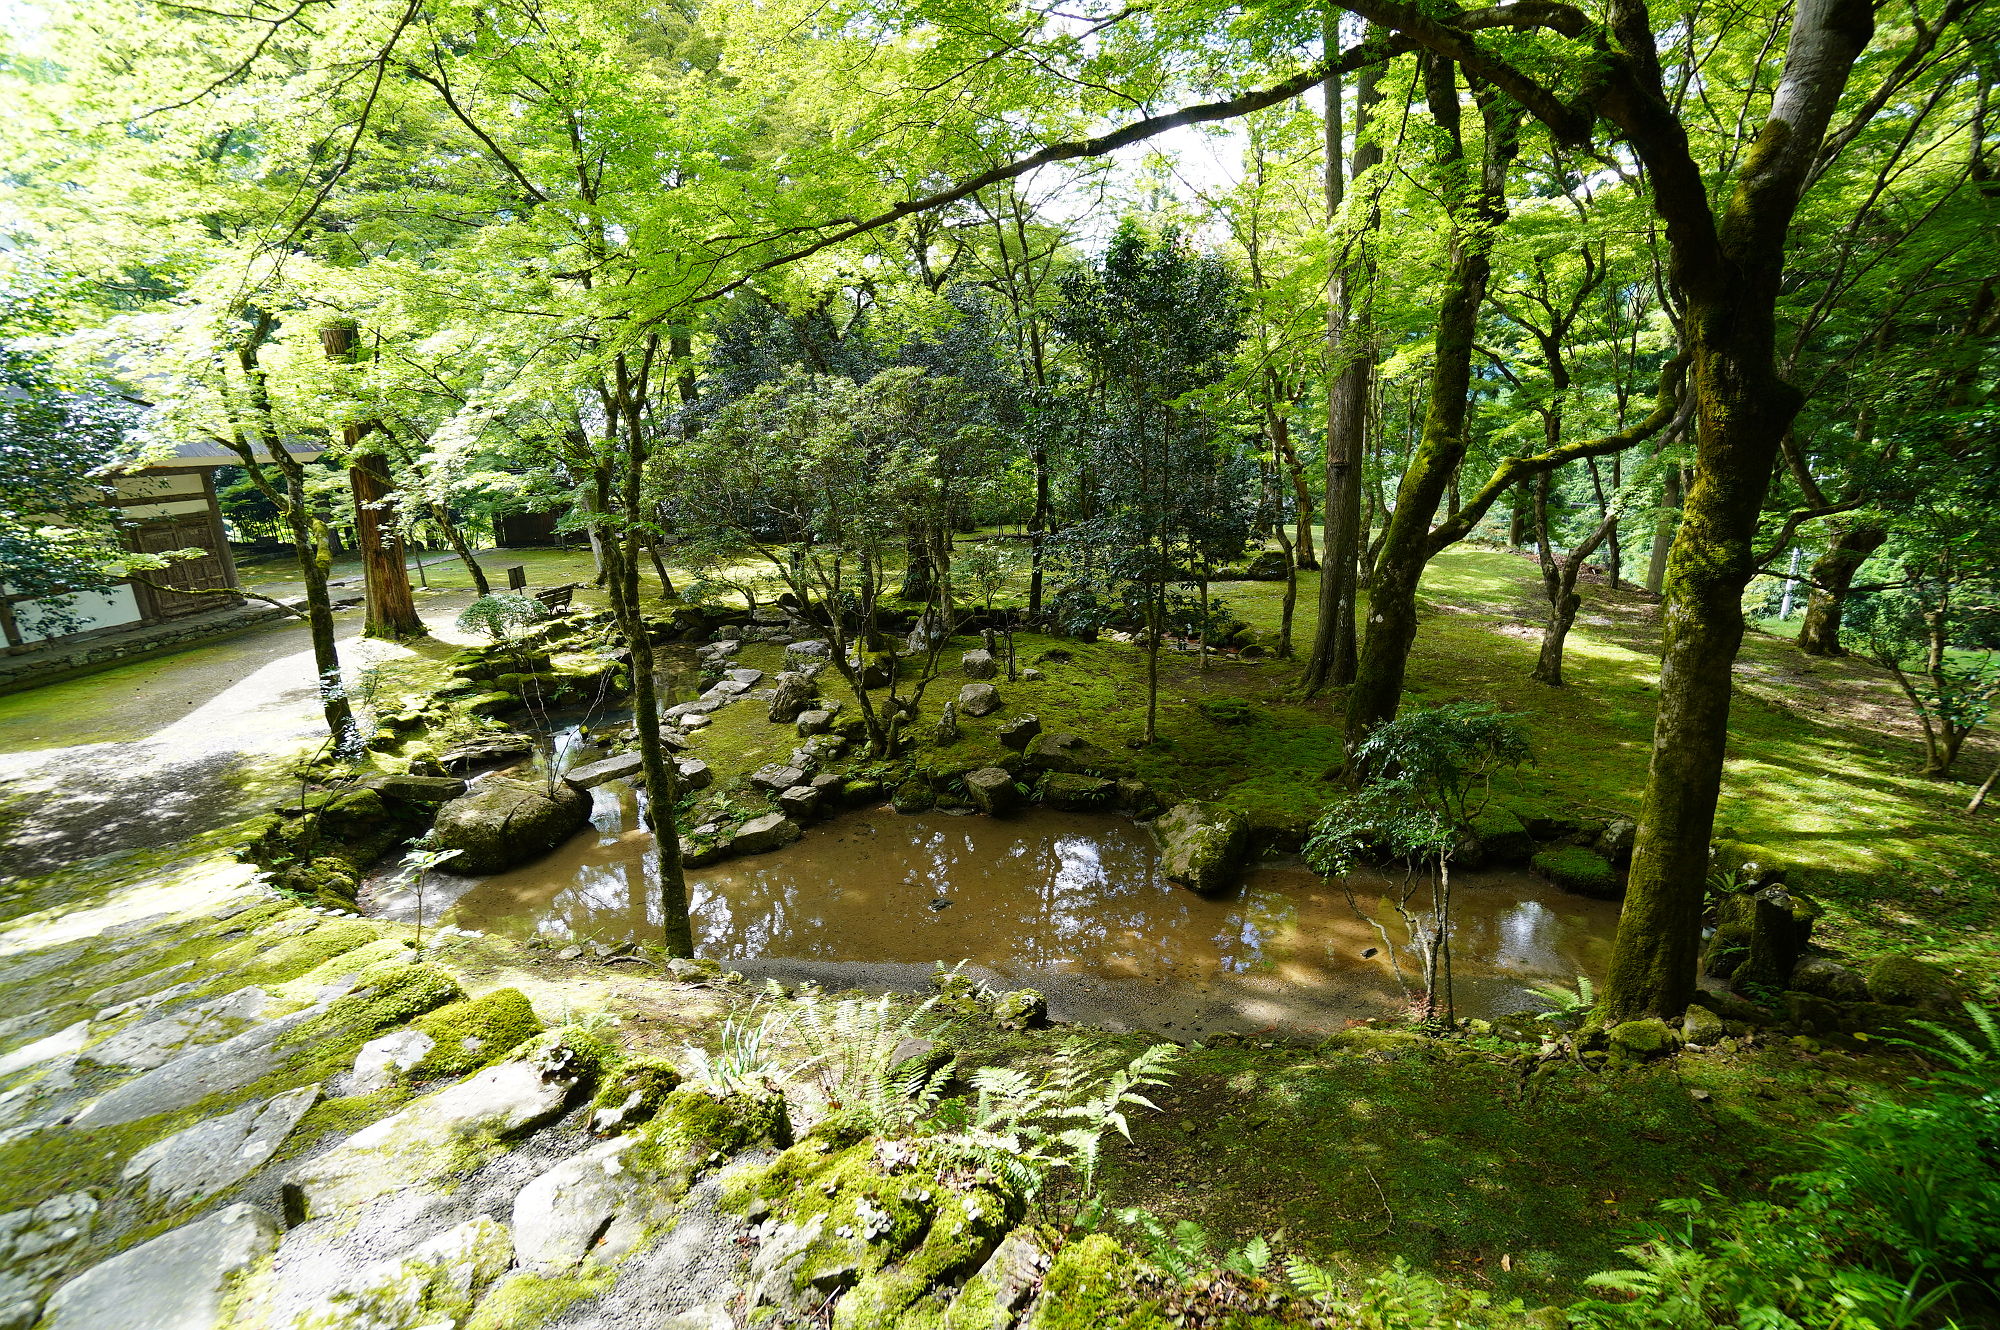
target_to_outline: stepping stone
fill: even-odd
[[[163,991],[193,969],[194,962],[190,960],[147,973],[100,990],[93,995],[92,1000],[105,1007],[122,1009],[118,1013],[135,1008],[139,1003],[155,1005],[164,1000]],[[99,1019],[109,1019],[104,1013],[100,1013]]]
[[[584,1077],[580,1058],[558,1042],[530,1057],[502,1063],[415,1101],[398,1112],[375,1123],[293,1172],[284,1183],[286,1211],[293,1223],[362,1205],[388,1193],[434,1181],[442,1170],[463,1171],[470,1165],[464,1156],[476,1141],[496,1153],[504,1139],[518,1135],[562,1114],[570,1094]]]
[[[143,1148],[128,1163],[122,1176],[127,1182],[142,1180],[153,1194],[177,1200],[218,1193],[256,1170],[268,1161],[319,1097],[320,1087],[316,1084],[288,1091],[262,1103],[247,1105],[223,1116],[205,1121]]]
[[[8,1076],[35,1066],[76,1053],[83,1048],[89,1037],[90,1021],[80,1021],[54,1034],[24,1046],[0,1058],[0,1077]]]
[[[104,1067],[148,1070],[161,1066],[189,1047],[216,1043],[242,1032],[269,1004],[269,995],[262,987],[251,986],[199,1003],[173,1014],[131,1026],[79,1054],[79,1061]]]
[[[40,1330],[207,1330],[217,1321],[229,1280],[273,1251],[279,1242],[279,1228],[262,1210],[240,1203],[154,1239],[95,1266],[57,1290],[47,1305]]]
[[[101,1009],[93,1019],[100,1024],[116,1020],[126,1015],[155,1008],[191,995],[202,985],[196,981],[184,981],[169,986],[156,992]]]
[[[797,824],[780,812],[773,812],[748,821],[739,828],[729,843],[731,852],[743,854],[766,852],[780,848],[800,839],[801,831]]]
[[[724,677],[728,681],[740,684],[745,689],[756,686],[765,676],[765,672],[760,669],[744,667],[726,671]]]
[[[771,764],[757,770],[750,777],[751,784],[775,794],[802,783],[806,780],[806,773],[797,767]]]
[[[448,1330],[462,1323],[445,1309],[470,1307],[505,1274],[512,1255],[506,1226],[482,1214],[399,1255],[368,1264],[298,1313],[279,1322],[289,1330]]]
[[[49,1282],[72,1265],[71,1254],[93,1229],[98,1209],[97,1201],[85,1191],[58,1195],[32,1207],[0,1215],[0,1327],[26,1327],[35,1323],[43,1292]]]
[[[220,1043],[198,1047],[109,1091],[78,1115],[74,1125],[83,1129],[118,1125],[191,1106],[212,1095],[243,1089],[276,1070],[288,1054],[276,1046],[286,1033],[325,1012],[325,1005],[317,1005],[253,1027]]]
[[[371,1094],[395,1083],[398,1073],[416,1065],[435,1047],[435,1041],[422,1031],[405,1028],[380,1037],[365,1044],[357,1056],[348,1086],[343,1087],[348,1094]]]
[[[642,754],[632,752],[613,756],[571,768],[563,777],[572,785],[581,789],[590,789],[615,779],[630,779],[638,775],[643,765]]]
[[[513,1209],[513,1252],[518,1264],[546,1276],[572,1269],[588,1257],[611,1261],[631,1248],[644,1233],[640,1216],[626,1212],[638,1182],[620,1159],[638,1138],[625,1136],[597,1145],[541,1174],[518,1194]]]

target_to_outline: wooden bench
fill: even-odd
[[[534,593],[535,599],[552,612],[560,612],[569,609],[574,594],[581,584],[572,583],[544,590]]]

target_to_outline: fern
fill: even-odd
[[[1085,1193],[1093,1188],[1104,1133],[1114,1130],[1129,1139],[1128,1108],[1157,1108],[1141,1091],[1167,1083],[1178,1049],[1172,1045],[1155,1045],[1124,1064],[1106,1068],[1088,1057],[1082,1040],[1070,1039],[1061,1044],[1050,1069],[1037,1078],[1017,1068],[986,1067],[970,1075],[975,1098],[969,1105],[940,1104],[929,1125],[939,1130],[938,1145],[995,1172],[1030,1197],[1035,1194],[1049,1174],[1060,1170],[1072,1173]]]
[[[1594,986],[1587,976],[1578,975],[1574,990],[1559,984],[1551,983],[1533,986],[1528,990],[1552,1004],[1553,1009],[1540,1014],[1539,1019],[1552,1022],[1572,1019],[1588,1012],[1595,1004]]]
[[[857,1116],[875,1130],[892,1132],[914,1126],[936,1103],[950,1074],[949,1065],[927,1072],[920,1066],[898,1076],[894,1064],[896,1050],[907,1040],[918,1038],[939,998],[933,996],[897,1020],[894,999],[886,994],[872,1001],[852,998],[829,1004],[816,987],[806,987],[784,1014],[785,1031],[799,1043],[807,1057],[789,1073],[795,1078],[812,1077],[817,1081],[830,1107]]]

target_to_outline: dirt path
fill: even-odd
[[[269,801],[290,757],[324,739],[309,639],[303,622],[286,621],[192,649],[0,699],[0,883],[105,853],[170,843],[249,815]],[[400,650],[393,645],[362,640],[358,609],[338,614],[342,657],[349,672]],[[420,605],[434,632],[448,632],[469,591],[426,595]]]

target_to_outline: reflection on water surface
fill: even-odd
[[[690,871],[698,952],[751,973],[820,978],[831,986],[919,987],[933,962],[967,960],[1001,983],[1042,987],[1058,1017],[1186,1033],[1276,1027],[1302,1033],[1337,1030],[1345,1020],[1400,1011],[1416,970],[1406,931],[1389,901],[1401,881],[1369,874],[1330,884],[1297,866],[1257,867],[1230,896],[1207,900],[1164,880],[1151,832],[1123,820],[1035,810],[1013,819],[858,812],[815,828],[792,848]],[[485,879],[436,878],[428,909],[456,896],[450,922],[520,936],[652,941],[660,935],[652,836],[638,828],[631,793],[620,784],[599,788],[593,826],[538,864]],[[1616,906],[1568,895],[1525,873],[1455,874],[1454,951],[1460,1014],[1520,1010],[1528,984],[1602,972],[1615,922]],[[377,894],[379,911],[407,915],[411,902]]]

